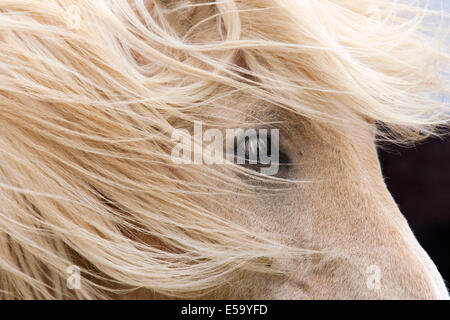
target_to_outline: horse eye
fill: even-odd
[[[266,150],[268,144],[257,136],[251,136],[249,137],[247,136],[235,145],[234,153],[238,164],[258,164],[260,157],[260,149],[263,153],[265,150],[267,155],[268,154]]]
[[[259,136],[248,136],[241,140],[234,148],[235,158],[238,164],[243,165],[248,168],[259,172],[262,167],[270,166],[272,163],[267,163],[267,159],[276,159],[275,154],[271,153],[278,151],[278,164],[280,168],[280,171],[289,169],[290,160],[289,156],[284,152],[278,148],[274,148],[272,138],[270,135],[265,140]],[[266,161],[261,160],[266,158]]]

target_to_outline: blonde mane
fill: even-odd
[[[449,61],[444,41],[448,16],[406,2],[366,0],[304,1],[261,0],[183,1],[108,0],[58,1],[0,0],[0,298],[45,299],[73,298],[92,299],[105,298],[138,288],[148,288],[159,294],[182,297],[209,292],[225,285],[240,272],[283,273],[282,263],[276,268],[267,268],[268,261],[281,261],[287,257],[308,255],[313,253],[288,247],[269,234],[257,233],[216,214],[210,204],[232,209],[232,204],[221,202],[221,193],[236,192],[251,194],[233,174],[240,169],[234,166],[218,169],[205,166],[185,166],[172,163],[170,157],[172,130],[200,121],[216,126],[235,122],[223,113],[213,113],[232,101],[235,109],[240,97],[250,97],[268,105],[295,113],[314,122],[336,127],[377,125],[379,139],[402,143],[439,133],[439,128],[449,124],[449,108],[438,99],[440,94],[449,94],[445,78]],[[80,290],[67,289],[67,268],[72,265],[79,265],[84,276]]]

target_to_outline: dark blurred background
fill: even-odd
[[[448,136],[445,140],[435,139],[409,148],[390,146],[379,152],[386,183],[393,196],[409,223],[418,240],[430,256],[438,268],[446,282],[448,289],[450,285],[450,140]]]
[[[404,148],[389,146],[387,150],[380,150],[380,157],[387,185],[402,212],[406,217],[413,231],[421,244],[437,266],[446,282],[448,288],[450,288],[450,136],[443,140],[435,139],[419,145],[414,148]],[[438,10],[450,14],[450,0],[434,0],[426,1],[422,0],[418,3],[431,9]],[[442,23],[441,28],[449,31],[448,18],[442,20],[436,17],[436,23]],[[450,101],[448,97],[443,100],[448,105]]]

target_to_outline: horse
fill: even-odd
[[[406,1],[354,0],[113,0],[0,0],[0,299],[449,299],[449,294],[441,275],[414,235],[384,183],[377,150],[390,144],[411,145],[432,136],[443,136],[450,119],[448,108],[440,97],[448,93],[445,30],[446,15]],[[267,163],[259,163],[262,150],[275,155],[276,172],[264,173]],[[208,153],[207,143],[238,127],[234,136]],[[257,158],[234,162],[240,149],[247,156],[257,147]],[[185,148],[174,160],[173,153],[182,141]],[[197,124],[204,134],[200,138],[194,133]],[[201,150],[191,156],[186,150]]]

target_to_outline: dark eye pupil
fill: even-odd
[[[290,163],[290,160],[286,153],[280,151],[279,158],[279,164],[282,165],[286,165]]]

